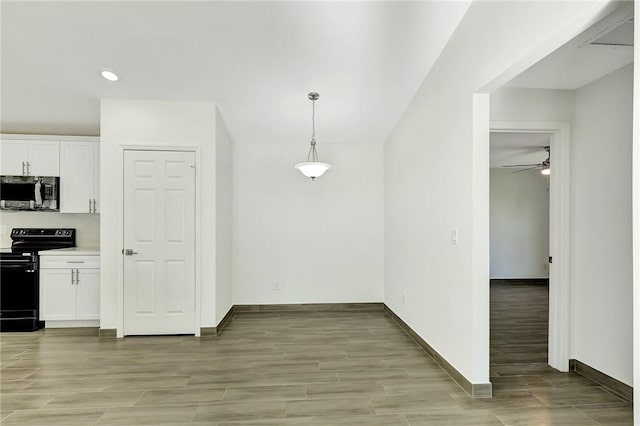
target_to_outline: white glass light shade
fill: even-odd
[[[299,163],[295,165],[295,168],[299,170],[303,174],[307,177],[314,179],[323,175],[327,170],[331,168],[331,164],[316,162],[305,162],[303,163]]]
[[[118,79],[118,77],[113,71],[105,69],[101,71],[101,73],[102,77],[110,81],[117,81]]]
[[[550,175],[551,171],[550,172],[550,167],[546,167],[542,169],[541,172],[542,175]]]

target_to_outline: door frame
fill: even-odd
[[[124,248],[124,214],[125,156],[125,151],[156,151],[191,152],[195,153],[195,164],[196,168],[195,179],[195,259],[195,306],[194,335],[200,338],[201,322],[201,233],[201,205],[200,207],[201,200],[200,193],[201,189],[200,173],[199,173],[201,162],[200,147],[187,145],[152,145],[124,144],[118,146],[120,160],[119,164],[120,170],[117,172],[122,180],[122,188],[120,202],[119,228],[121,232],[118,235],[120,248]],[[124,337],[124,255],[120,255],[118,265],[118,286],[117,303],[118,309],[116,335],[118,337]]]
[[[549,268],[549,319],[548,364],[555,369],[565,372],[569,371],[570,347],[570,323],[572,278],[571,269],[571,199],[571,125],[567,122],[490,121],[490,132],[499,133],[547,133],[551,135],[553,163],[557,166],[551,173],[550,196],[549,250],[554,262]]]

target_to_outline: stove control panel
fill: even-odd
[[[31,237],[60,238],[67,238],[72,237],[75,233],[75,228],[13,228],[11,232],[11,237],[14,238]]]

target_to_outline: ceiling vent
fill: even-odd
[[[594,26],[594,33],[584,41],[580,47],[588,46],[603,47],[634,47],[634,26],[633,13],[629,13],[622,17],[617,17],[613,19],[606,19],[600,22],[599,25]]]

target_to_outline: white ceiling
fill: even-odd
[[[547,154],[544,150],[544,146],[550,146],[550,134],[540,133],[498,133],[492,132],[490,135],[490,168],[499,168],[506,165],[515,165],[538,164],[547,159]]]
[[[516,87],[521,88],[575,90],[600,78],[628,64],[633,62],[633,47],[597,46],[589,45],[589,42],[605,34],[611,34],[610,29],[629,19],[633,11],[633,2],[621,2],[621,6],[597,23],[507,83],[505,87]],[[510,164],[539,164],[548,157],[543,147],[550,145],[550,135],[530,133],[490,133],[490,162],[492,169]]]
[[[633,2],[621,2],[621,6],[609,15],[510,81],[505,87],[545,89],[560,89],[575,90],[633,62],[633,47],[619,46],[596,46],[588,43],[599,35],[612,34],[621,22],[629,20],[633,13]],[[625,35],[631,35],[629,41],[633,43],[632,32],[625,31]],[[626,29],[630,28],[634,25],[630,23]]]
[[[469,2],[120,2],[15,2],[1,1],[1,124],[3,133],[99,134],[99,98],[113,98],[215,101],[235,142],[297,142],[307,145],[311,131],[311,104],[306,95],[311,90],[321,93],[316,109],[318,143],[384,143],[466,10]],[[98,76],[101,67],[113,68],[121,78],[114,84]]]

